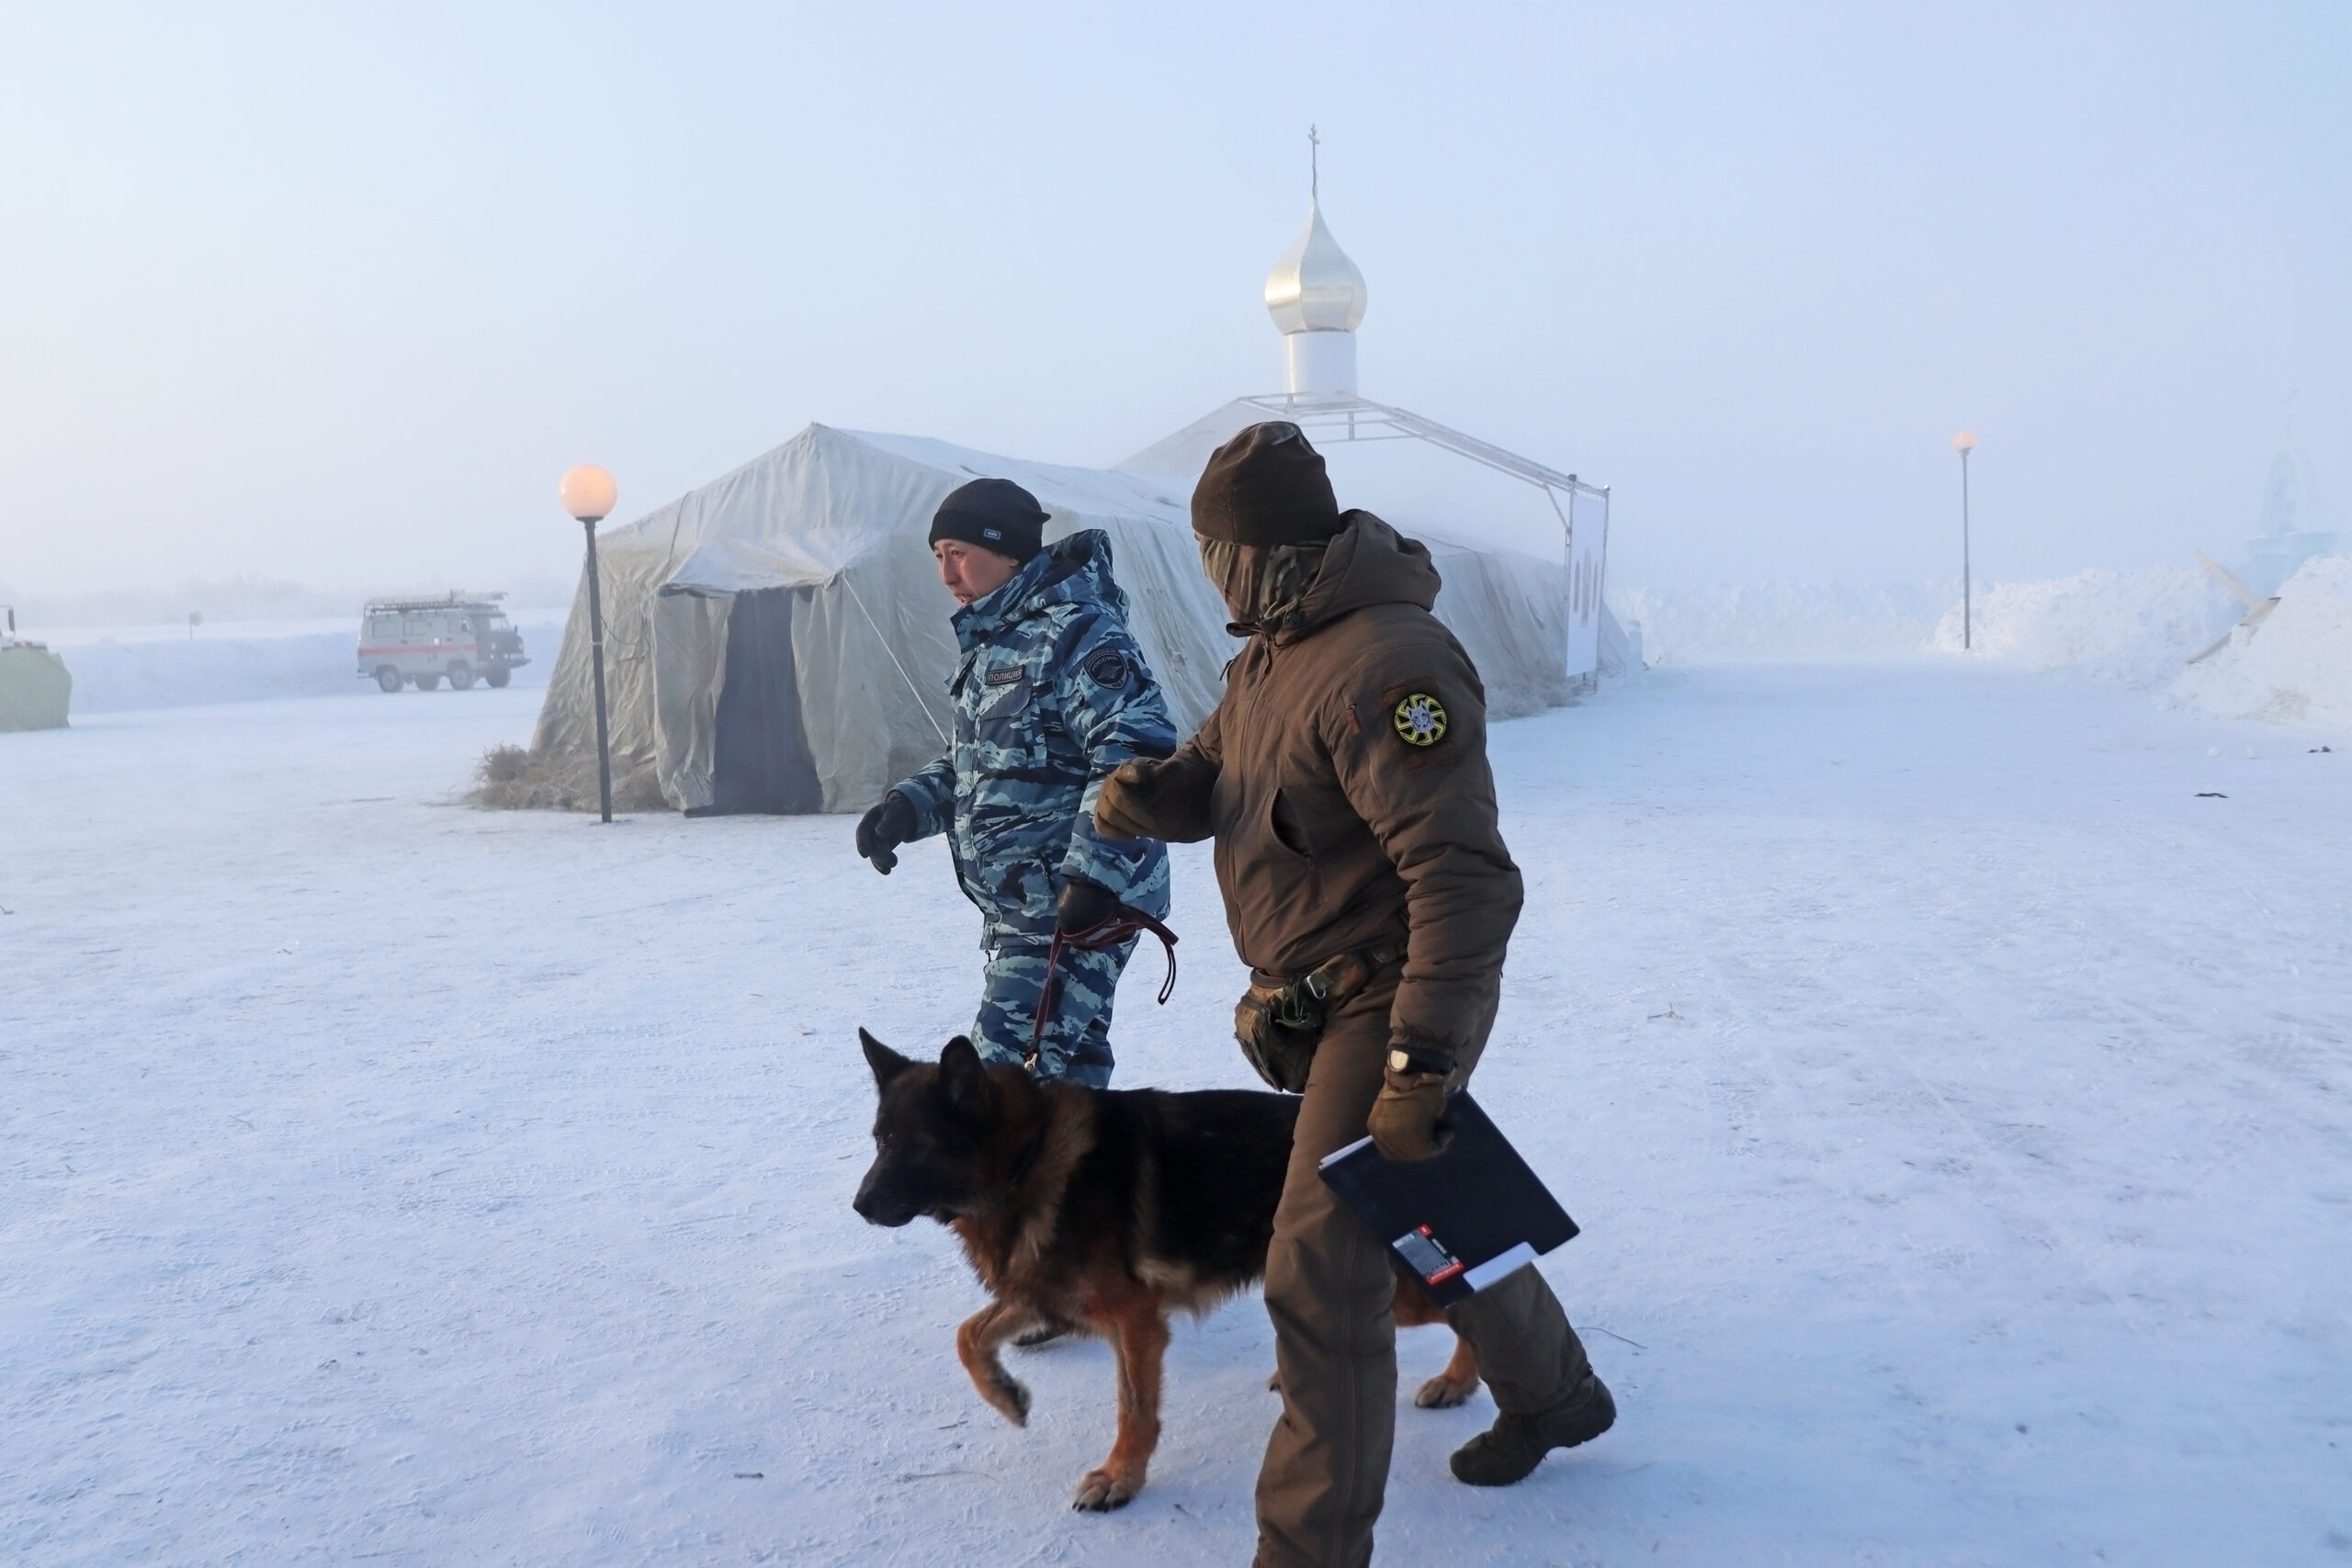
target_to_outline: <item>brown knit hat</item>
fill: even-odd
[[[1274,420],[1248,426],[1213,454],[1190,501],[1193,525],[1199,536],[1243,545],[1267,547],[1310,542],[1329,537],[1340,530],[1340,515],[1323,460],[1295,423]]]

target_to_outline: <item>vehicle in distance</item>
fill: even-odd
[[[385,693],[398,692],[405,682],[421,691],[434,690],[445,677],[454,690],[468,690],[480,679],[492,687],[506,687],[514,669],[528,663],[519,632],[508,622],[499,603],[504,594],[453,592],[441,598],[385,598],[369,601],[364,609],[357,650],[357,675],[374,679]]]

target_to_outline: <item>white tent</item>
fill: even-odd
[[[1263,298],[1284,343],[1286,394],[1236,400],[1108,472],[998,457],[922,438],[841,432],[820,426],[601,540],[615,773],[625,782],[650,780],[671,804],[690,812],[858,810],[944,748],[956,646],[924,538],[938,501],[974,476],[1013,479],[1049,511],[1048,539],[1091,526],[1106,531],[1135,632],[1165,692],[1180,733],[1190,733],[1215,705],[1232,644],[1221,602],[1203,578],[1189,525],[1189,494],[1211,451],[1247,424],[1272,418],[1298,422],[1328,459],[1340,506],[1367,509],[1429,547],[1443,582],[1434,611],[1469,651],[1484,681],[1491,716],[1511,718],[1566,702],[1624,665],[1624,641],[1602,604],[1609,491],[1409,413],[1356,396],[1354,333],[1365,312],[1365,284],[1311,203],[1308,222],[1269,276]],[[594,754],[586,586],[582,581],[540,716],[534,750],[571,767]]]
[[[1180,733],[1190,733],[1214,706],[1234,650],[1222,603],[1202,575],[1189,521],[1190,478],[1075,468],[996,457],[927,439],[840,431],[813,424],[777,448],[636,522],[598,536],[615,776],[650,781],[671,806],[694,813],[857,811],[944,748],[949,717],[944,688],[956,664],[949,598],[937,581],[924,537],[938,502],[971,477],[1007,477],[1029,489],[1050,513],[1047,538],[1095,527],[1110,536],[1115,577],[1130,598],[1130,622],[1166,694]],[[1435,608],[1473,654],[1498,718],[1532,713],[1568,699],[1571,597],[1562,565],[1415,528],[1415,518],[1389,518],[1428,543],[1445,583]],[[534,750],[574,762],[594,759],[594,715],[584,575],[539,716]]]
[[[73,681],[63,660],[40,643],[20,641],[0,635],[0,732],[66,727]]]
[[[1180,731],[1190,732],[1215,705],[1233,647],[1221,603],[1202,576],[1188,523],[1188,493],[1135,476],[1006,459],[926,439],[846,432],[813,424],[778,447],[598,541],[615,774],[650,773],[667,802],[688,812],[863,810],[898,780],[943,751],[949,717],[944,688],[956,666],[951,600],[937,580],[924,536],[939,501],[974,476],[1012,478],[1049,511],[1048,539],[1090,527],[1109,534],[1115,577],[1130,598],[1130,622],[1166,694]],[[594,715],[584,574],[539,716],[534,749],[552,756],[594,758]]]
[[[1603,674],[1623,675],[1625,642],[1602,602],[1610,492],[1403,410],[1343,392],[1267,394],[1234,400],[1117,467],[1188,492],[1213,450],[1248,424],[1274,418],[1298,423],[1323,455],[1341,507],[1363,507],[1429,546],[1445,583],[1435,611],[1463,642],[1481,672],[1495,716],[1518,716],[1572,700]]]

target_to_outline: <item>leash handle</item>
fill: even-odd
[[[1156,1001],[1164,1006],[1172,994],[1177,976],[1175,951],[1178,936],[1163,921],[1122,903],[1112,916],[1078,932],[1065,933],[1057,929],[1048,951],[1046,972],[1034,1018],[1029,1053],[1024,1065],[1033,1071],[1039,1059],[1043,1035],[1053,1009],[1055,987],[1061,953],[1066,950],[1091,952],[1111,948],[1148,931],[1162,942],[1168,966]]]

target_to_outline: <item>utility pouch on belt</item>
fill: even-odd
[[[1236,1034],[1244,1055],[1262,1080],[1279,1091],[1303,1094],[1311,1063],[1331,1013],[1367,984],[1379,969],[1404,957],[1402,947],[1371,949],[1340,955],[1279,986],[1254,981],[1236,1009]]]

